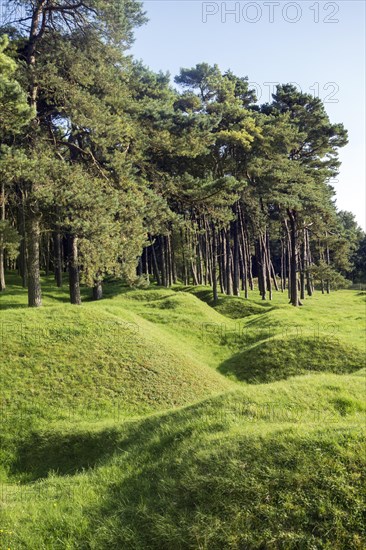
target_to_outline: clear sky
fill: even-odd
[[[343,122],[349,133],[349,145],[340,152],[342,164],[338,181],[334,182],[338,208],[352,211],[361,227],[366,228],[365,173],[365,0],[309,1],[291,2],[276,0],[230,2],[191,0],[146,0],[143,5],[150,22],[135,33],[136,40],[131,53],[155,71],[169,71],[173,78],[179,71],[180,67],[191,67],[202,61],[212,64],[217,63],[222,70],[230,69],[239,76],[247,76],[260,97],[260,102],[269,102],[271,83],[295,82],[304,92],[313,93],[323,99],[332,122]]]

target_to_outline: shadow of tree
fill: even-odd
[[[32,432],[20,444],[17,450],[16,457],[10,470],[11,475],[17,475],[28,482],[47,477],[50,472],[55,472],[59,475],[70,475],[91,468],[109,458],[115,453],[122,450],[118,443],[121,436],[120,432],[114,429],[97,432],[88,431],[73,433],[49,432]]]

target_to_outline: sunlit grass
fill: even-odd
[[[365,295],[357,291],[338,291],[325,296],[318,292],[299,309],[289,306],[286,293],[275,293],[273,301],[263,304],[255,291],[247,299],[222,296],[214,309],[209,288],[152,288],[134,291],[116,283],[105,286],[105,299],[97,303],[88,301],[89,290],[83,289],[84,303],[80,308],[68,304],[67,289],[55,289],[51,277],[43,280],[44,307],[40,310],[26,309],[26,291],[20,287],[18,278],[11,275],[9,288],[1,297],[1,434],[0,549],[203,549],[322,548],[362,550],[366,545],[363,511],[365,507],[365,376],[364,363]]]

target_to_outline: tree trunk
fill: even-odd
[[[230,227],[225,231],[226,237],[226,282],[227,294],[229,295],[233,295],[233,287],[231,271],[231,256],[230,235]]]
[[[170,240],[171,250],[172,271],[172,282],[173,284],[177,284],[178,280],[177,271],[176,259],[175,252],[174,241],[172,247],[172,240]]]
[[[287,280],[288,296],[290,300],[291,298],[291,246],[291,237],[290,232],[287,221],[286,219],[284,222],[287,234]]]
[[[167,264],[167,276],[168,286],[171,287],[173,283],[173,265],[172,254],[171,239],[169,234],[166,238],[166,244]]]
[[[301,304],[298,293],[298,283],[297,279],[298,265],[297,253],[298,255],[298,242],[296,213],[288,208],[288,212],[290,224],[290,246],[291,256],[290,260],[291,266],[291,272],[290,277],[291,279],[290,302],[293,306],[297,307]]]
[[[159,240],[160,244],[161,260],[161,267],[162,283],[164,287],[167,287],[167,273],[166,264],[165,251],[165,247],[164,236],[161,236]]]
[[[4,291],[6,288],[5,278],[4,261],[4,249],[1,242],[1,238],[0,241],[0,291]]]
[[[28,211],[26,219],[26,234],[27,256],[28,286],[28,303],[29,307],[40,307],[42,304],[40,278],[40,224],[38,214],[36,209],[28,208]]]
[[[5,247],[4,246],[4,240],[2,235],[0,235],[0,291],[4,291],[6,287],[5,279],[4,256]],[[1,215],[0,217],[1,221],[5,222],[5,185],[6,184],[2,183],[1,190],[1,206],[0,204]]]
[[[20,232],[22,238],[20,244],[20,253],[19,262],[20,272],[22,279],[22,284],[23,288],[27,288],[28,284],[27,258],[26,234],[25,221],[25,215],[24,198],[22,194],[20,213]]]
[[[312,278],[309,269],[310,266],[312,261],[309,240],[308,231],[306,228],[305,232],[306,254],[306,280],[307,292],[308,296],[312,296],[313,292],[313,287]]]
[[[137,271],[137,275],[138,277],[142,277],[143,273],[142,259],[141,255],[138,260]]]
[[[185,241],[183,231],[181,228],[180,233],[181,238],[182,254],[182,277],[184,284],[184,285],[188,285],[188,273],[186,257],[185,250]]]
[[[213,285],[212,274],[212,266],[213,262],[212,257],[212,242],[210,230],[209,225],[204,217],[205,233],[204,239],[205,245],[205,264],[206,280],[206,284]]]
[[[285,292],[284,291],[286,287],[286,255],[284,243],[284,241],[281,237],[281,292]]]
[[[80,305],[81,303],[80,286],[79,275],[78,258],[77,237],[73,235],[68,235],[67,239],[68,243],[68,259],[69,281],[70,303],[76,305]]]
[[[328,240],[328,235],[326,232],[326,240],[327,238],[326,247],[326,258],[327,264],[329,267],[330,263],[330,256]],[[326,284],[326,289],[328,295],[330,292],[330,283],[329,279],[327,279]]]
[[[258,286],[259,292],[262,298],[262,300],[266,300],[266,293],[267,289],[266,278],[266,265],[264,251],[263,252],[262,238],[260,234],[256,242],[256,257],[257,261],[258,279]]]
[[[213,296],[214,302],[216,305],[218,301],[217,278],[217,249],[216,230],[214,224],[212,224],[212,274]]]
[[[248,266],[249,260],[248,249],[248,245],[245,232],[244,217],[240,203],[238,205],[239,221],[241,240],[241,246],[240,248],[242,256],[243,282],[243,289],[245,294],[245,298],[248,299]]]
[[[44,251],[45,271],[45,275],[48,277],[50,273],[50,239],[48,234],[47,233],[44,239],[44,245],[45,249]]]
[[[236,218],[233,224],[233,239],[234,243],[233,268],[233,293],[236,297],[240,295],[239,276],[239,247],[238,224],[238,210],[236,207]]]
[[[97,279],[95,282],[95,283],[92,290],[92,294],[93,300],[97,301],[102,299],[103,297],[103,292],[102,281],[101,279]]]
[[[301,247],[301,253],[300,262],[301,266],[300,279],[300,299],[303,300],[305,299],[305,258],[306,254],[305,239],[305,231],[304,229],[303,240]]]
[[[220,281],[220,289],[222,294],[226,294],[226,243],[224,235],[224,229],[219,234],[219,263],[220,267],[219,271]]]
[[[62,288],[62,236],[58,233],[54,233],[53,239],[54,247],[53,245],[54,251],[54,268],[55,280],[58,288]]]
[[[150,235],[151,248],[152,254],[152,260],[153,270],[157,285],[160,286],[161,286],[161,282],[158,265],[156,255],[154,244]]]
[[[266,281],[267,288],[268,293],[269,291],[269,299],[272,300],[272,293],[271,272],[271,265],[270,259],[269,244],[268,240],[267,235],[263,237],[263,254],[265,266],[265,275],[267,282]]]

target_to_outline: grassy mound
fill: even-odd
[[[253,295],[250,301],[244,299],[240,297],[219,295],[216,305],[214,302],[212,288],[196,286],[180,287],[175,288],[176,291],[183,292],[188,292],[195,296],[212,307],[223,316],[233,319],[240,319],[254,315],[265,313],[267,311],[274,309],[274,306],[267,302],[261,302],[257,300],[253,300]]]
[[[324,371],[338,373],[350,373],[361,369],[366,362],[362,350],[350,346],[338,339],[321,339],[301,337],[289,337],[287,338],[272,338],[258,343],[239,353],[235,354],[221,365],[219,371],[226,375],[234,375],[235,379],[251,383],[263,383],[280,380],[314,371]]]
[[[224,379],[213,370],[187,356],[159,334],[159,330],[152,324],[136,315],[124,314],[120,309],[116,316],[100,307],[76,308],[66,305],[62,307],[50,307],[39,311],[25,310],[21,321],[10,311],[4,316],[7,334],[2,347],[3,381],[1,393],[3,404],[20,401],[41,402],[44,406],[57,402],[75,406],[90,400],[94,402],[119,401],[127,413],[169,408],[191,402],[228,387]]]
[[[72,548],[113,549],[125,548],[148,549],[194,548],[211,549],[310,548],[363,549],[366,543],[363,513],[365,502],[365,473],[364,383],[361,377],[322,374],[268,385],[247,387],[174,412],[120,425],[106,425],[91,429],[66,427],[29,434],[19,449],[12,476],[34,481],[16,488],[10,481],[5,490],[4,526],[7,544],[13,548]]]
[[[132,290],[115,283],[106,286],[104,301],[91,303],[84,288],[84,303],[80,308],[69,305],[66,289],[54,289],[50,278],[43,281],[44,307],[40,310],[26,309],[26,293],[15,279],[1,298],[1,356],[0,507],[0,548],[23,549],[197,549],[348,549],[363,550],[366,546],[364,514],[365,504],[365,371],[363,367],[364,335],[360,327],[364,319],[364,295],[348,290],[324,296],[316,294],[300,309],[289,307],[286,294],[275,293],[273,302],[263,305],[252,292],[249,300],[223,296],[214,308],[209,288],[185,288]]]

